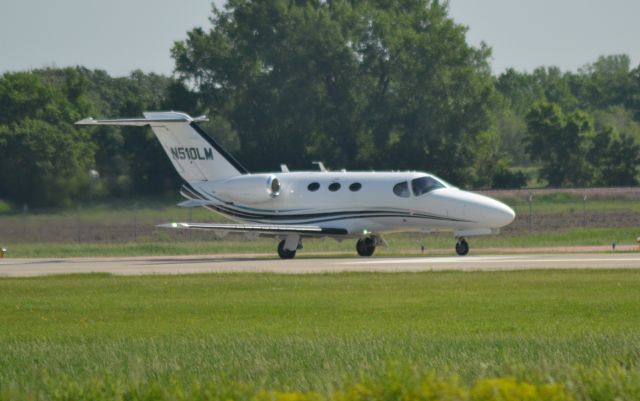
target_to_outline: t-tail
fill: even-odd
[[[132,126],[150,126],[176,170],[186,182],[216,181],[248,173],[248,171],[215,141],[200,128],[197,123],[206,120],[205,116],[193,118],[186,114],[172,111],[170,112],[144,112],[144,118],[98,120],[88,118],[75,123],[79,125],[109,125]]]

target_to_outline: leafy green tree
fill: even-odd
[[[506,106],[496,112],[499,123],[498,128],[503,148],[517,165],[526,165],[530,162],[522,156],[522,148],[513,145],[524,139],[525,130],[520,129],[525,123],[526,114],[535,102],[542,101],[558,104],[562,110],[569,112],[584,110],[595,117],[596,128],[603,125],[599,121],[603,119],[622,118],[624,120],[610,121],[606,123],[617,127],[626,122],[626,115],[630,114],[632,119],[640,122],[640,101],[640,74],[637,69],[631,70],[629,57],[625,55],[612,55],[599,57],[595,62],[586,65],[577,72],[563,72],[556,67],[542,67],[535,69],[532,73],[520,72],[509,69],[495,78],[495,86]],[[630,129],[623,128],[624,133]]]
[[[532,74],[532,78],[542,89],[544,96],[541,100],[557,104],[564,110],[573,111],[577,110],[579,106],[579,101],[575,94],[571,85],[572,73],[564,73],[557,67],[539,67],[534,70]]]
[[[512,69],[508,69],[495,79],[496,88],[499,92],[507,101],[511,109],[515,114],[524,116],[537,101],[545,101],[558,104],[565,110],[575,110],[579,102],[574,91],[572,84],[573,74],[567,72],[563,72],[557,67],[538,67],[531,73],[518,72]]]
[[[27,203],[39,205],[52,205],[69,204],[74,199],[81,199],[87,196],[89,177],[89,171],[93,166],[94,147],[89,138],[89,134],[75,128],[72,124],[81,115],[88,112],[88,103],[83,95],[83,88],[86,82],[80,77],[70,72],[61,76],[61,83],[58,87],[51,81],[34,73],[5,73],[0,80],[0,106],[5,110],[0,117],[0,191],[0,198],[5,198],[16,203]]]
[[[509,163],[518,166],[527,166],[532,163],[522,144],[527,130],[524,116],[517,115],[514,111],[509,108],[505,108],[495,112],[495,129],[499,135],[496,139],[496,143],[499,147],[500,151],[505,157],[509,159]]]
[[[473,164],[475,136],[489,127],[489,115],[494,93],[487,61],[489,50],[484,46],[476,50],[465,42],[465,28],[456,24],[448,17],[446,3],[424,0],[413,0],[396,3],[385,1],[269,1],[229,0],[223,10],[214,8],[210,31],[198,28],[188,33],[186,40],[176,43],[172,51],[176,64],[176,71],[183,82],[197,89],[204,109],[227,120],[240,139],[241,156],[252,170],[272,169],[283,161],[296,168],[306,167],[311,160],[323,159],[333,167],[362,168],[429,169],[459,183],[470,183],[474,178],[469,166]]]
[[[596,110],[592,113],[594,118],[594,127],[596,131],[599,131],[610,127],[616,132],[633,137],[636,141],[640,142],[640,121],[634,120],[634,112],[621,105],[617,105],[604,109],[600,109]]]
[[[525,115],[534,103],[545,98],[544,89],[532,74],[517,71],[513,68],[509,68],[504,72],[494,79],[495,86],[498,91],[506,101],[508,108],[513,114],[520,115]]]
[[[81,201],[93,196],[108,196],[153,195],[175,190],[179,183],[178,177],[152,133],[148,131],[108,127],[76,128],[72,122],[91,115],[96,117],[135,116],[147,110],[178,109],[195,106],[194,98],[182,84],[170,78],[134,71],[129,77],[113,78],[103,71],[93,71],[80,67],[74,68],[34,70],[30,72],[6,74],[0,78],[0,105],[4,112],[0,116],[0,197],[16,204],[27,203],[33,205],[64,205]],[[100,173],[100,183],[90,182],[89,171],[95,169]]]
[[[634,117],[636,121],[640,122],[640,65],[630,72],[631,77],[629,84],[630,86],[627,92],[625,100],[625,107],[634,113]]]
[[[591,168],[586,158],[591,142],[592,127],[588,115],[578,110],[566,116],[557,104],[545,102],[537,102],[526,116],[527,128],[527,135],[525,139],[525,148],[532,160],[541,162],[540,177],[548,181],[549,185],[557,187],[565,185],[574,186],[582,186],[588,184],[592,176]]]
[[[638,184],[637,175],[640,162],[640,144],[629,135],[617,133],[611,126],[598,131],[594,137],[592,145],[587,156],[589,161],[594,167],[594,175],[593,184],[599,186],[632,186]]]
[[[604,109],[611,106],[624,104],[625,100],[629,98],[632,87],[632,79],[629,55],[619,55],[601,56],[593,63],[587,65],[579,71],[582,77],[581,94],[583,107],[589,109]]]
[[[474,167],[475,180],[474,181],[474,187],[487,188],[519,188],[526,185],[526,177],[521,173],[509,171],[510,159],[501,149],[497,131],[487,131],[478,135],[474,149],[476,154],[476,163]]]
[[[92,140],[97,146],[95,157],[96,167],[101,177],[101,192],[105,195],[122,196],[163,194],[176,189],[180,181],[161,147],[151,131],[132,128],[99,127],[91,128],[82,128],[92,133]],[[189,102],[183,86],[170,78],[154,74],[146,74],[140,71],[134,71],[127,77],[112,78],[103,71],[92,71],[85,69],[79,70],[91,84],[90,91],[93,103],[98,111],[96,117],[142,116],[143,111],[173,109],[193,112],[181,106],[193,107],[193,102]],[[171,94],[176,96],[175,100],[168,98]]]

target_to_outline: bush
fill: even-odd
[[[492,178],[492,189],[517,189],[522,188],[527,186],[528,179],[526,174],[521,171],[511,171],[507,168],[503,168],[495,172]]]

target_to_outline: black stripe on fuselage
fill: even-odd
[[[312,214],[292,215],[253,215],[238,212],[220,205],[209,205],[208,208],[222,214],[253,222],[273,222],[286,220],[292,222],[287,224],[311,224],[341,220],[352,219],[389,217],[404,218],[458,222],[471,222],[467,220],[463,220],[424,214],[418,214],[406,212],[376,211],[367,210],[319,213]]]
[[[188,183],[184,183],[180,191],[183,196],[189,199],[203,200],[207,200],[207,199]]]
[[[385,215],[385,217],[408,217],[425,218],[435,220],[461,222],[472,222],[468,220],[459,219],[422,213],[400,211],[380,210],[368,210],[346,211],[333,212],[313,213],[291,215],[283,214],[261,214],[245,212],[222,205],[214,205],[222,213],[241,218],[274,221],[310,219],[319,219],[331,217],[346,216],[357,217],[363,215],[371,216],[380,215]]]
[[[200,136],[206,141],[223,157],[237,170],[242,174],[248,174],[249,172],[246,168],[239,163],[236,159],[223,148],[210,136],[195,122],[191,122],[190,125],[193,129],[197,131]]]
[[[282,223],[285,224],[311,224],[335,222],[335,221],[356,219],[375,218],[392,218],[417,219],[431,221],[435,220],[457,222],[467,222],[469,221],[440,218],[427,216],[422,216],[407,214],[400,214],[398,213],[392,214],[381,212],[374,213],[363,211],[357,214],[343,215],[332,215],[328,214],[323,218],[319,218],[310,220],[306,220],[303,218],[296,219],[289,223]],[[237,217],[237,218],[254,223],[259,223],[264,224],[275,223],[270,219],[254,219],[230,214],[213,205],[207,205],[206,208],[224,215]]]

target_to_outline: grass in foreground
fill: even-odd
[[[640,271],[540,271],[530,272],[383,274],[347,274],[296,276],[233,274],[187,276],[123,277],[84,275],[0,280],[0,396],[9,399],[259,399],[263,400],[467,399],[562,399],[595,400],[640,398]],[[494,396],[502,391],[538,392],[550,385],[557,396]],[[488,388],[486,397],[473,393],[478,386]],[[426,395],[432,389],[441,389],[432,399]]]

